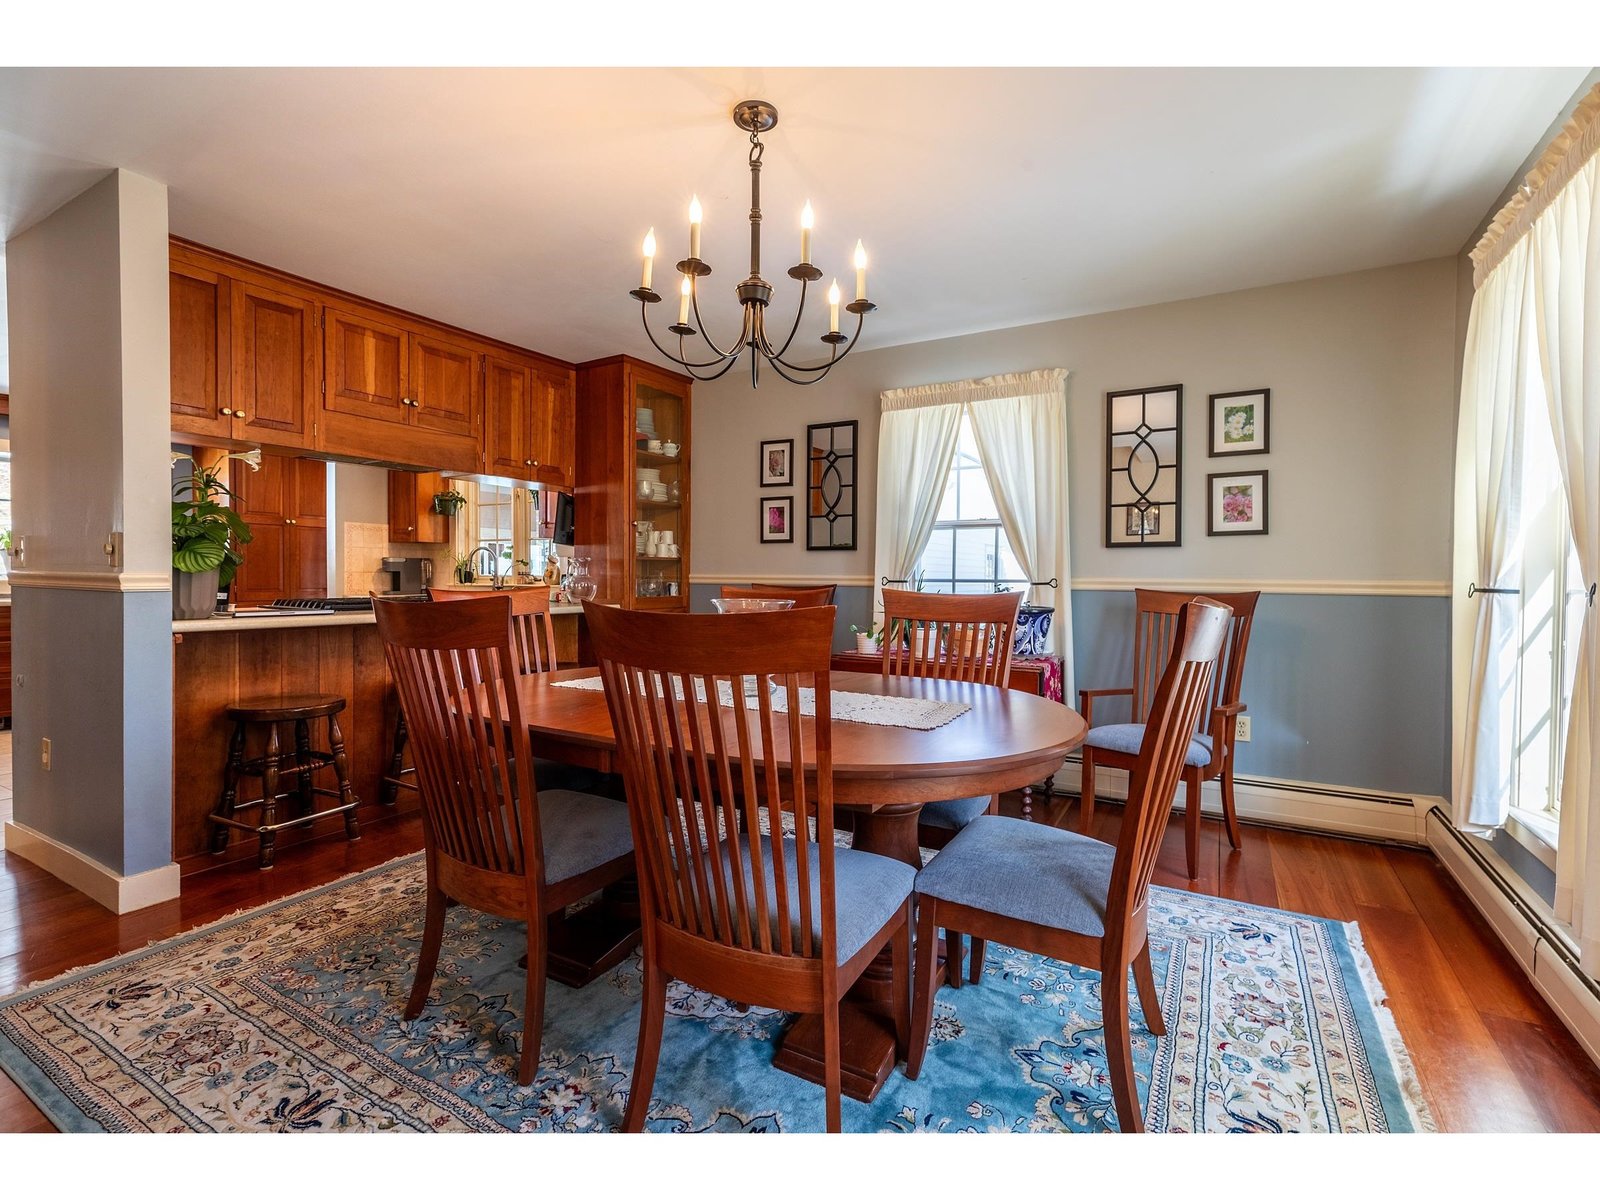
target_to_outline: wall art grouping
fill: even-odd
[[[803,511],[807,550],[853,550],[857,548],[857,464],[859,449],[859,422],[854,420],[808,425],[803,449],[806,492]],[[759,481],[761,489],[795,485],[795,440],[791,439],[764,439],[759,444]],[[793,543],[794,496],[761,496],[760,542],[765,543]]]
[[[1179,384],[1106,392],[1106,547],[1117,548],[1181,545],[1183,385]],[[1212,458],[1269,453],[1270,389],[1243,390],[1209,395],[1207,455]],[[1207,474],[1207,536],[1267,533],[1267,470]]]

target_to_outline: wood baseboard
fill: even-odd
[[[8,821],[4,829],[4,851],[31,862],[80,891],[114,913],[120,915],[179,898],[180,869],[173,863],[131,876],[125,876],[72,848],[30,828]]]

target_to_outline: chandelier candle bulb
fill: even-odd
[[[687,325],[691,294],[691,281],[689,276],[685,275],[682,279],[681,288],[679,318],[677,322],[681,325]]]
[[[856,297],[857,301],[863,301],[867,298],[866,281],[867,256],[862,243],[859,239],[854,254],[854,264],[856,271]]]
[[[643,267],[641,288],[647,291],[651,287],[653,268],[653,261],[656,251],[656,246],[652,227],[647,234],[643,243]]]
[[[839,313],[840,293],[837,281],[834,278],[828,292],[828,299],[830,307],[830,333],[839,333]]]
[[[811,261],[811,236],[814,220],[813,211],[808,199],[803,209],[801,216],[801,243],[800,264],[809,265]]]
[[[690,229],[689,258],[696,260],[700,258],[701,227],[703,216],[702,208],[696,194],[692,199],[689,211]]]

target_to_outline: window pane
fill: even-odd
[[[936,528],[919,561],[918,568],[925,573],[930,587],[934,580],[942,579],[948,581],[952,576],[953,552],[953,530]]]
[[[981,467],[962,471],[960,519],[964,521],[983,520],[998,520],[999,514],[985,475]]]
[[[941,522],[946,522],[958,519],[958,487],[959,471],[952,470],[947,479],[936,521]]]
[[[982,580],[993,581],[997,576],[997,560],[996,545],[998,529],[995,525],[975,528],[958,528],[953,531],[955,538],[955,578],[959,580]]]

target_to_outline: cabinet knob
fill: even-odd
[[[404,531],[409,533],[413,531],[414,526],[407,526]]]
[[[524,461],[524,465],[529,466],[534,466],[533,460],[529,459]]]
[[[540,465],[538,460],[533,460],[531,463],[532,466],[537,467]]]
[[[225,407],[220,410],[222,415],[229,416],[233,415],[233,409]]]
[[[233,415],[237,418],[241,420],[247,419],[245,413],[241,410],[235,410]]]
[[[293,519],[285,518],[285,525],[295,525],[297,522]]]

